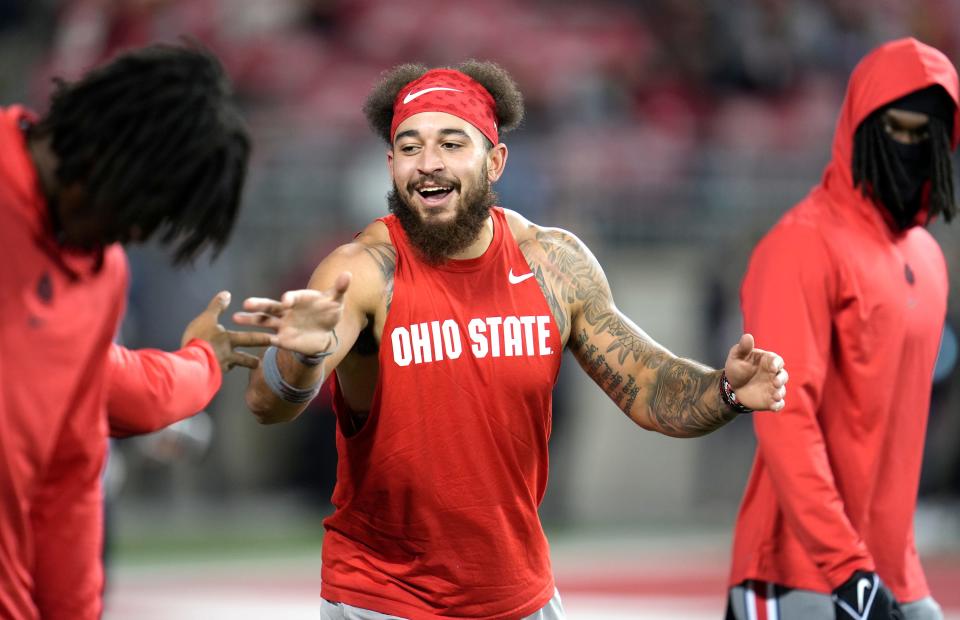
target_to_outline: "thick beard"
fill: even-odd
[[[489,215],[490,208],[496,204],[498,199],[484,172],[480,175],[477,186],[472,190],[460,196],[461,204],[454,219],[448,222],[426,223],[399,193],[395,183],[387,198],[389,211],[397,217],[411,243],[423,260],[431,264],[440,264],[469,247],[478,237]]]

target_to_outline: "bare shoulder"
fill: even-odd
[[[340,246],[330,253],[321,263],[318,269],[330,265],[345,269],[358,270],[355,276],[361,276],[363,271],[372,270],[376,271],[382,261],[387,260],[395,261],[396,251],[392,244],[386,227],[382,222],[376,221],[369,225],[350,242]]]
[[[361,251],[373,261],[379,274],[384,282],[392,284],[393,275],[396,263],[396,249],[393,245],[386,225],[378,219],[369,225],[355,238],[356,251]]]
[[[387,226],[381,220],[375,220],[366,226],[357,236],[355,240],[360,243],[370,244],[385,243],[392,246],[392,244]]]
[[[512,211],[505,210],[508,223],[521,251],[538,282],[559,328],[563,343],[567,342],[572,324],[572,317],[578,313],[587,295],[598,291],[602,294],[608,291],[606,280],[598,263],[584,243],[569,231],[558,228],[540,226]]]
[[[376,308],[385,295],[392,291],[393,278],[396,262],[396,251],[391,241],[386,227],[381,221],[374,221],[356,236],[352,242],[339,246],[323,259],[314,272],[309,287],[324,291],[330,287],[338,275],[345,271],[350,271],[353,277],[349,292],[355,301],[368,310]]]
[[[590,253],[585,245],[572,233],[561,228],[541,226],[531,221],[515,211],[504,209],[510,229],[528,260],[532,255],[545,252],[552,249],[556,252],[576,254],[582,252]]]
[[[532,269],[536,265],[559,276],[571,276],[574,271],[581,270],[585,267],[594,267],[599,268],[593,255],[585,244],[574,234],[562,228],[541,226],[513,211],[504,209],[512,233]]]

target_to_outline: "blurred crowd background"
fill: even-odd
[[[493,59],[511,72],[526,97],[527,117],[520,129],[504,136],[511,152],[506,174],[496,188],[503,204],[542,224],[566,227],[588,242],[609,274],[619,305],[643,328],[676,353],[720,365],[740,331],[738,287],[751,248],[761,234],[820,179],[849,72],[861,56],[885,39],[911,34],[960,61],[960,0],[594,0],[587,2],[549,0],[0,0],[0,105],[22,102],[42,112],[56,76],[69,80],[126,47],[190,36],[219,54],[233,79],[254,136],[255,148],[242,217],[228,249],[213,262],[204,257],[192,268],[175,272],[160,251],[149,246],[130,250],[133,279],[123,339],[128,346],[174,349],[187,322],[222,288],[233,291],[233,310],[248,295],[274,296],[304,285],[318,260],[386,210],[385,146],[367,129],[360,107],[380,72],[404,61],[446,66],[468,58]],[[246,370],[232,371],[205,418],[169,441],[156,438],[125,440],[113,445],[112,509],[121,538],[135,539],[163,527],[184,531],[206,521],[222,531],[241,521],[271,532],[298,518],[319,533],[335,474],[334,422],[324,395],[295,423],[261,428],[242,404]],[[716,526],[731,527],[754,447],[750,422],[744,418],[703,440],[682,441],[658,438],[635,429],[567,357],[557,391],[550,488],[542,513],[551,528]],[[960,326],[960,224],[932,226],[950,262],[953,298],[936,375],[925,466],[918,541],[935,548],[960,537],[960,464],[960,398],[956,334]]]

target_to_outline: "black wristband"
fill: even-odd
[[[328,350],[310,355],[303,354],[298,352],[293,352],[295,358],[302,364],[308,366],[317,366],[327,357],[333,354],[339,345],[339,340],[336,334],[335,330],[331,330],[334,341],[333,345],[328,348]]]
[[[754,411],[739,402],[726,376],[724,370],[721,375],[719,387],[722,401],[737,413],[742,414],[751,413]]]

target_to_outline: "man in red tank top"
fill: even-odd
[[[537,513],[547,482],[547,445],[551,422],[551,394],[565,346],[616,404],[641,427],[677,437],[703,436],[745,411],[783,408],[786,376],[780,356],[757,349],[748,334],[732,347],[724,369],[715,370],[670,354],[616,309],[605,275],[589,250],[572,233],[531,223],[518,214],[498,207],[490,186],[502,176],[509,151],[498,135],[515,127],[523,117],[522,98],[510,76],[494,63],[471,61],[449,70],[403,64],[386,74],[367,99],[365,111],[373,129],[388,144],[387,161],[394,187],[388,198],[391,215],[372,222],[353,242],[338,248],[319,264],[306,290],[288,292],[279,300],[249,298],[235,321],[272,329],[273,344],[251,376],[246,402],[262,423],[295,419],[327,376],[333,376],[339,461],[334,514],[324,522],[322,617],[413,618],[555,619],[565,617],[552,577],[548,547]]]

